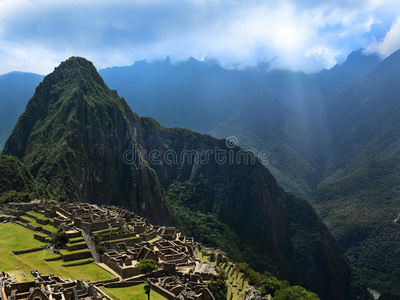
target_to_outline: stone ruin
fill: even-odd
[[[4,210],[10,212],[17,219],[29,210],[33,210],[51,219],[50,224],[56,227],[62,227],[70,237],[82,236],[86,243],[94,260],[99,263],[103,263],[119,277],[119,282],[109,283],[114,287],[146,282],[146,277],[151,278],[148,282],[152,289],[169,299],[192,300],[213,300],[214,298],[202,281],[211,281],[217,273],[214,266],[195,257],[199,247],[192,237],[185,237],[174,227],[152,225],[147,219],[121,208],[101,206],[85,203],[72,203],[49,201],[36,201],[23,206],[11,204],[6,206]],[[34,293],[38,295],[51,290],[52,299],[86,299],[82,295],[93,298],[88,299],[110,299],[91,285],[87,285],[80,281],[63,280],[54,276],[43,276],[35,271],[35,281],[29,283],[10,283],[7,288],[7,299],[28,299]],[[159,268],[148,276],[139,273],[135,266],[144,259],[153,259]],[[225,256],[218,252],[210,251],[210,262],[215,262],[217,266],[225,260]],[[100,255],[97,251],[95,241],[105,247],[105,252]],[[258,299],[259,295],[255,292],[246,294],[245,299]],[[36,231],[39,228],[29,228]]]
[[[188,276],[184,276],[180,277],[176,276],[169,276],[154,278],[149,279],[149,285],[156,291],[160,294],[169,299],[190,300],[214,300],[213,296],[209,290],[204,284],[200,276],[196,275],[192,275]]]
[[[1,291],[1,299],[6,300],[65,300],[76,300],[80,299],[89,300],[113,300],[106,295],[94,285],[90,284],[89,285],[80,280],[71,281],[70,279],[64,280],[57,276],[51,275],[42,275],[36,270],[32,270],[31,273],[35,277],[34,281],[14,283],[5,283],[4,287]]]
[[[188,271],[192,266],[201,265],[200,261],[194,257],[194,239],[190,237],[184,237],[176,227],[159,226],[153,225],[146,219],[122,208],[101,206],[85,203],[61,203],[41,200],[36,209],[43,212],[46,217],[52,217],[56,226],[63,224],[70,230],[79,230],[93,239],[97,236],[101,236],[101,242],[107,249],[105,253],[100,256],[100,260],[115,272],[123,279],[134,277],[140,275],[134,265],[145,259],[154,259],[161,270],[168,269],[168,272],[174,273],[180,270]],[[216,271],[211,267],[207,268],[196,267],[196,272],[205,278],[212,278]],[[96,252],[93,246],[91,251]]]

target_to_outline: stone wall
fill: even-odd
[[[104,263],[123,278],[127,278],[135,276],[140,274],[140,272],[132,266],[121,266],[120,261],[116,259],[107,255],[102,255],[101,258],[102,262]]]
[[[13,254],[18,255],[28,253],[40,251],[44,249],[44,247],[37,247],[39,248],[34,248],[23,250],[15,250],[11,251]]]
[[[174,300],[178,298],[172,293],[165,289],[161,287],[156,284],[154,284],[151,282],[149,282],[150,288],[157,293],[158,293],[163,296],[169,300]]]
[[[127,233],[125,234],[116,235],[103,237],[102,236],[101,240],[104,241],[114,240],[128,238],[137,236],[136,235],[136,233]]]
[[[41,241],[41,242],[45,243],[46,239],[46,236],[44,236],[40,234],[34,234],[34,238],[37,240]]]
[[[112,283],[104,284],[105,287],[108,288],[128,287],[129,287],[141,284],[145,282],[144,280],[140,280],[138,281],[123,281]]]
[[[61,266],[63,267],[67,267],[78,266],[92,263],[93,261],[93,259],[87,259],[89,260],[77,263],[62,264]]]
[[[81,250],[87,248],[87,247],[86,243],[77,243],[75,244],[68,244],[66,245],[66,249],[69,251]]]
[[[152,231],[140,234],[139,235],[142,239],[144,241],[148,241],[153,239],[157,237],[157,232],[154,230]]]
[[[142,239],[140,237],[136,237],[138,238],[122,240],[118,241],[105,241],[104,244],[107,248],[110,248],[116,245],[116,244],[124,242],[127,246],[132,246],[141,242],[142,242]]]
[[[48,219],[44,220],[39,218],[36,218],[36,222],[39,224],[44,225],[46,225],[50,223],[50,220]]]
[[[87,258],[91,258],[92,257],[90,251],[83,251],[85,252],[81,252],[69,254],[61,254],[64,262],[70,261],[83,259]]]

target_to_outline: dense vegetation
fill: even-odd
[[[40,84],[4,147],[4,154],[13,154],[27,165],[34,178],[54,195],[60,195],[66,199],[123,205],[146,217],[154,224],[177,224],[186,232],[212,245],[218,245],[236,260],[248,261],[254,267],[271,272],[280,278],[285,278],[294,284],[300,284],[327,299],[340,298],[344,299],[350,297],[350,268],[339,246],[308,203],[284,192],[266,168],[257,160],[252,163],[236,162],[219,162],[211,155],[207,164],[201,163],[209,151],[219,149],[236,156],[241,149],[237,147],[228,147],[225,141],[177,128],[166,129],[151,118],[140,118],[131,111],[125,100],[108,88],[91,63],[81,58],[72,58],[62,64]],[[170,164],[165,160],[159,163],[150,155],[155,149],[160,157],[172,152],[181,154],[193,150],[199,155],[200,161],[185,159]],[[126,156],[127,150],[131,151],[131,160]]]
[[[68,243],[69,239],[67,234],[66,231],[61,228],[59,228],[56,232],[52,234],[50,242],[52,244],[58,249],[60,249],[64,248],[67,243]]]
[[[399,224],[394,222],[400,211],[399,193],[400,181],[400,140],[399,133],[400,123],[398,118],[400,87],[399,83],[400,73],[400,52],[396,52],[388,58],[377,68],[340,96],[332,118],[336,121],[334,127],[336,146],[328,160],[323,180],[311,199],[318,212],[340,242],[351,262],[363,271],[369,287],[381,291],[397,293],[399,289],[400,267],[397,252],[400,246]]]
[[[220,272],[219,274],[212,279],[210,283],[207,284],[207,286],[213,295],[215,299],[216,300],[226,300],[227,298],[228,291],[228,287],[226,283],[227,278],[224,272]]]
[[[141,273],[139,274],[144,274],[148,275],[149,274],[153,271],[157,270],[158,268],[155,261],[152,259],[144,259],[135,265],[135,269],[136,269]]]
[[[0,203],[17,202],[26,202],[32,200],[35,195],[43,195],[43,191],[33,177],[26,166],[21,163],[17,158],[12,156],[0,155]]]

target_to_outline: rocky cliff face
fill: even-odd
[[[92,64],[85,59],[73,57],[61,64],[40,84],[5,145],[3,153],[16,156],[27,165],[37,181],[46,186],[49,192],[68,199],[103,204],[113,204],[122,205],[146,217],[153,223],[179,225],[184,233],[193,235],[200,241],[219,246],[236,260],[245,260],[258,270],[269,271],[282,278],[288,279],[293,284],[299,284],[316,292],[325,299],[348,299],[350,294],[350,268],[339,246],[307,202],[284,192],[269,172],[258,160],[248,156],[248,163],[244,162],[243,150],[224,141],[183,129],[163,127],[151,118],[140,118],[130,110],[125,101],[107,87]]]

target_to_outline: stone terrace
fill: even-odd
[[[6,282],[4,287],[1,292],[1,299],[8,300],[56,300],[76,300],[80,299],[91,300],[112,300],[95,286],[91,284],[89,285],[80,280],[72,281],[68,279],[63,281],[59,276],[50,275],[41,275],[37,270],[32,270],[31,274],[35,277],[34,281],[15,283]]]
[[[93,257],[95,261],[104,265],[120,277],[119,282],[108,283],[103,286],[118,287],[130,286],[145,281],[146,277],[135,268],[136,264],[145,259],[153,259],[158,266],[158,270],[149,275],[151,288],[158,293],[171,300],[175,299],[208,300],[214,299],[212,295],[202,282],[211,280],[217,273],[214,266],[223,266],[227,265],[225,256],[220,253],[211,251],[207,255],[211,258],[209,262],[198,257],[198,253],[205,253],[205,248],[200,251],[200,246],[190,237],[183,236],[176,227],[154,226],[146,219],[124,209],[112,206],[108,207],[84,203],[71,203],[48,201],[38,201],[22,205],[10,204],[2,208],[13,218],[22,225],[39,232],[35,233],[35,238],[48,242],[55,227],[62,228],[68,233],[69,241],[65,249],[59,251],[63,261],[76,260],[80,263],[86,263],[85,257]],[[93,289],[76,282],[74,292],[66,287],[60,288],[53,288],[54,295],[53,299],[84,299],[79,293],[83,291],[91,297]],[[229,299],[236,298],[253,298],[243,294],[247,289],[244,285],[244,280],[235,279],[230,286],[231,293]],[[45,277],[37,275],[38,279],[27,288],[14,289],[15,299],[21,299],[39,288],[36,282]],[[233,285],[239,285],[235,281],[240,281],[240,287],[233,295]],[[64,298],[54,298],[63,293]],[[101,255],[97,252],[101,247],[103,250]],[[68,290],[66,294],[60,291]],[[22,293],[24,297],[16,295]],[[9,291],[10,297],[13,293]]]

